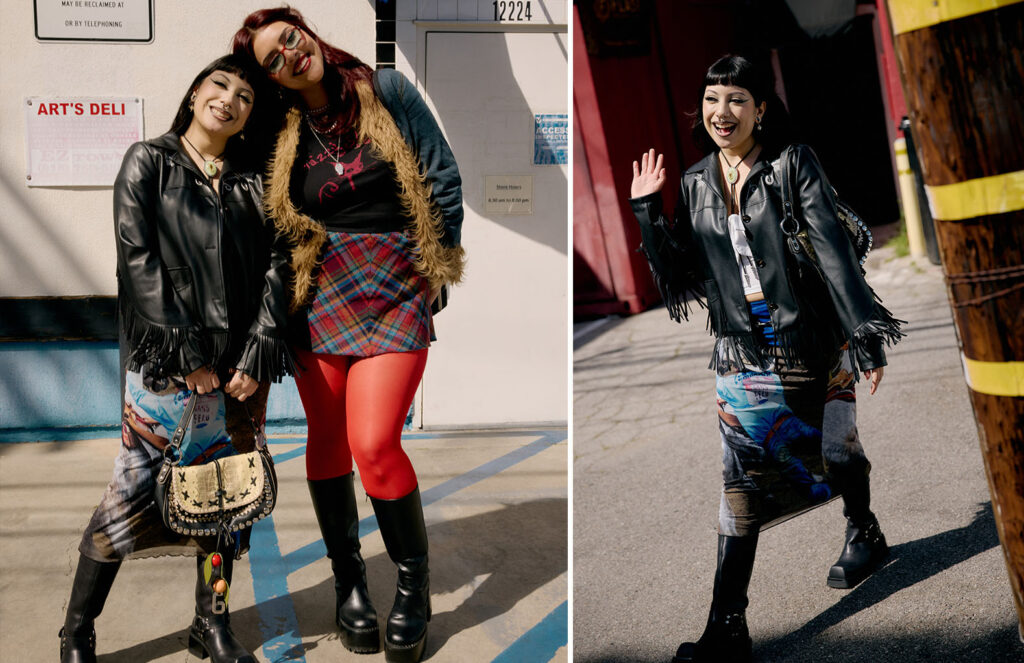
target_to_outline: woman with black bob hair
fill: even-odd
[[[398,569],[397,589],[383,639],[388,662],[413,663],[422,658],[431,616],[427,535],[416,472],[401,445],[401,430],[423,373],[433,335],[432,308],[443,286],[461,281],[464,259],[460,238],[463,215],[460,176],[454,157],[434,117],[412,83],[394,69],[375,70],[320,37],[295,8],[279,7],[252,12],[233,38],[232,51],[250,57],[278,87],[288,109],[277,137],[267,179],[266,208],[290,246],[292,331],[299,362],[296,381],[308,424],[306,471],[312,501],[335,578],[335,617],[344,647],[362,654],[380,650],[378,618],[367,591],[360,542],[352,463],[371,502],[387,552]]]
[[[180,536],[166,527],[152,497],[164,452],[189,400],[196,399],[192,427],[180,450],[181,465],[197,464],[253,450],[263,427],[270,383],[292,369],[285,335],[287,300],[286,285],[279,276],[284,257],[273,245],[275,232],[262,210],[261,112],[272,97],[246,58],[228,54],[203,69],[188,88],[169,132],[129,147],[114,185],[114,222],[117,247],[118,312],[125,385],[121,443],[113,478],[88,524],[79,546],[80,557],[60,638],[62,663],[96,662],[94,624],[124,558],[184,554],[196,555],[195,615],[187,644],[191,654],[220,663],[255,663],[255,659],[232,635],[226,604],[228,585],[205,574],[204,565],[220,568],[222,580],[230,584],[233,562],[249,549],[250,530],[212,536]]]
[[[702,637],[679,646],[673,661],[749,661],[751,642],[745,618],[747,591],[760,531],[842,494],[847,525],[845,546],[826,577],[829,587],[852,588],[878,567],[889,551],[869,503],[868,463],[856,431],[854,386],[859,370],[869,382],[871,395],[878,389],[886,362],[883,346],[901,339],[900,325],[867,285],[850,240],[840,225],[834,192],[811,148],[789,142],[789,114],[775,93],[771,71],[741,56],[727,55],[711,65],[700,88],[693,137],[707,156],[684,172],[672,220],[662,214],[663,157],[652,149],[633,165],[631,204],[640,226],[645,254],[673,320],[687,318],[691,294],[709,311],[709,327],[716,340],[710,367],[716,371],[716,397],[724,463],[717,564],[709,618]],[[785,218],[783,189],[790,181],[796,222],[806,231],[815,255],[799,260],[781,225]]]

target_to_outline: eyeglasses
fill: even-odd
[[[301,42],[303,38],[302,31],[297,27],[293,27],[288,33],[280,50],[265,67],[270,75],[277,75],[285,67],[285,60],[284,51],[295,49]]]

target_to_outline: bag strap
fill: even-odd
[[[180,446],[189,427],[190,427],[194,412],[198,399],[197,394],[193,391],[188,398],[184,411],[176,427],[170,445],[166,448],[171,449],[172,447],[175,452],[180,451]]]
[[[781,184],[783,196],[784,218],[780,223],[783,233],[788,237],[794,237],[800,231],[800,225],[794,213],[791,171],[792,151],[792,145],[785,147],[780,156]]]
[[[252,415],[247,402],[242,401],[242,404],[245,410],[246,415],[253,429],[255,442],[255,449],[262,452],[266,447],[267,443],[265,432],[265,430],[259,426],[254,415]]]

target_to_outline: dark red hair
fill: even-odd
[[[354,128],[360,109],[355,87],[357,82],[370,80],[373,72],[372,68],[351,54],[325,42],[310,28],[299,11],[288,6],[257,10],[248,16],[232,39],[231,49],[234,54],[246,54],[256,63],[252,38],[258,30],[274,22],[283,21],[298,27],[313,38],[323,53],[325,72],[323,82],[329,96],[336,100],[344,100],[339,110],[343,126]],[[281,87],[287,105],[294,106],[300,103],[298,95]]]

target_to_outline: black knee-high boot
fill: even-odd
[[[683,643],[677,651],[672,663],[742,663],[750,660],[752,645],[745,618],[745,611],[748,604],[747,591],[755,556],[758,535],[735,537],[720,534],[718,538],[717,568],[714,582],[713,599],[705,631],[698,641]]]
[[[120,566],[120,562],[101,563],[80,555],[69,601],[64,625],[60,632],[60,663],[96,663],[95,651],[96,643],[94,620],[101,612]]]
[[[844,548],[838,560],[830,569],[827,580],[827,586],[835,588],[846,589],[854,587],[870,575],[887,558],[889,550],[884,536],[881,531],[876,516],[870,511],[870,498],[869,479],[866,472],[843,480],[842,485],[844,505],[844,514],[848,520]]]
[[[352,473],[330,479],[308,481],[314,509],[335,577],[336,599],[336,622],[340,630],[343,646],[356,653],[376,653],[380,648],[378,618],[367,591],[365,565],[361,556],[358,527],[359,523]]]
[[[236,639],[230,628],[230,620],[227,603],[223,594],[215,592],[215,585],[220,577],[230,585],[234,560],[230,554],[211,553],[210,557],[219,556],[219,564],[215,563],[217,559],[211,559],[212,574],[208,582],[205,577],[204,566],[207,555],[197,555],[196,614],[189,633],[188,649],[191,654],[202,659],[210,658],[212,663],[256,663],[256,659]]]
[[[391,559],[399,567],[395,602],[387,621],[385,644],[386,660],[390,663],[415,663],[421,660],[425,647],[428,622],[431,616],[429,590],[428,547],[420,494],[417,486],[410,494],[395,500],[371,499],[385,545]]]

